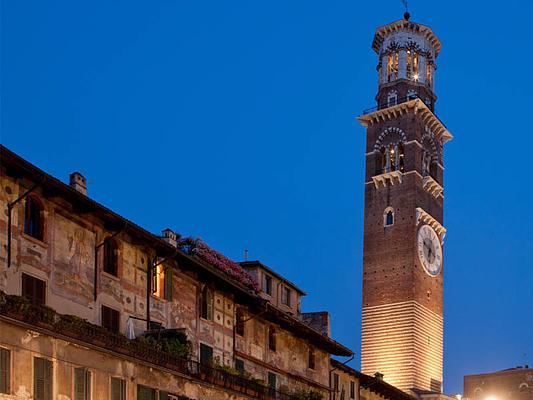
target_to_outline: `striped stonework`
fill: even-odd
[[[363,308],[362,315],[362,372],[371,375],[377,372],[383,373],[385,381],[405,391],[415,388],[440,392],[443,373],[443,318],[415,301],[403,302]]]

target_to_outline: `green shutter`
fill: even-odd
[[[125,381],[121,379],[117,378],[111,378],[111,400],[125,400]]]
[[[169,398],[168,393],[164,391],[159,391],[159,400],[168,400]]]
[[[10,394],[10,350],[4,348],[0,348],[0,393]]]
[[[52,400],[52,365],[51,361],[42,358],[34,357],[34,400]]]
[[[164,289],[164,296],[166,300],[171,301],[172,301],[173,293],[173,275],[172,270],[169,266],[165,269],[164,282],[165,286]]]
[[[137,400],[156,400],[156,393],[155,389],[149,388],[142,385],[137,385]]]
[[[87,400],[86,397],[87,390],[86,385],[85,373],[86,371],[82,368],[75,368],[74,373],[74,394],[75,400]]]

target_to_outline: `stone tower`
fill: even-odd
[[[357,118],[367,131],[366,156],[362,330],[362,372],[373,375],[377,372],[384,374],[384,380],[406,391],[440,393],[442,389],[443,371],[443,242],[446,230],[443,226],[443,145],[453,137],[435,114],[436,97],[434,90],[435,62],[442,44],[430,28],[410,21],[407,12],[403,19],[377,29],[372,46],[378,57],[378,92],[376,98],[377,106]]]

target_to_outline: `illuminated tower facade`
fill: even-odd
[[[366,160],[362,330],[362,372],[369,374],[382,373],[386,381],[406,391],[441,393],[443,376],[443,241],[446,231],[443,225],[443,145],[453,137],[435,114],[436,96],[434,90],[436,62],[442,44],[429,27],[411,22],[407,12],[403,19],[377,29],[372,46],[378,57],[378,92],[376,98],[377,106],[364,112],[358,119],[366,129]]]

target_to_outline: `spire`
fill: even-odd
[[[408,11],[408,1],[406,0],[402,0],[402,2],[405,8],[404,17],[405,20],[408,21],[409,21],[410,17],[410,13]]]

